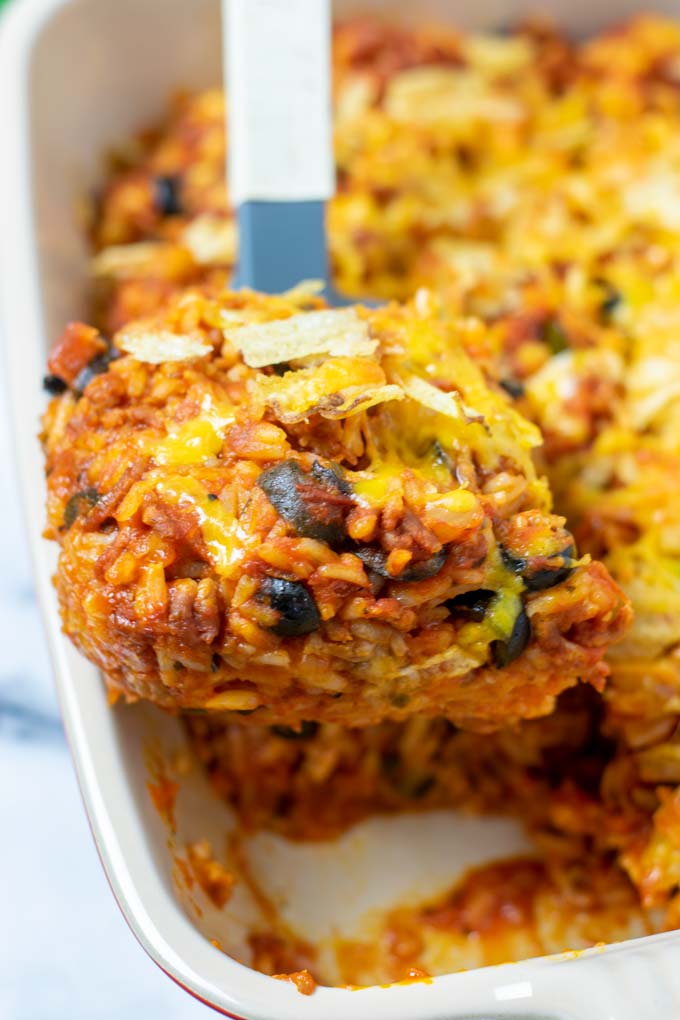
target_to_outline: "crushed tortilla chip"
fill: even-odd
[[[245,362],[250,367],[257,368],[303,358],[313,355],[326,355],[348,358],[373,355],[377,347],[377,342],[371,338],[368,323],[359,316],[354,308],[325,309],[232,330],[225,330],[225,337],[241,351]]]
[[[176,334],[164,329],[153,328],[142,323],[125,327],[116,334],[115,341],[117,347],[139,361],[154,364],[190,360],[202,357],[212,352],[212,348],[200,334]]]
[[[198,265],[214,265],[233,264],[237,256],[237,230],[234,220],[205,213],[190,222],[183,232],[182,241],[193,257]]]
[[[130,244],[109,246],[98,253],[91,261],[91,270],[95,278],[108,278],[121,280],[149,276],[160,276],[179,279],[193,267],[193,259],[187,248],[165,241],[145,241]]]
[[[463,424],[467,423],[469,419],[464,409],[460,395],[456,392],[445,392],[428,382],[414,375],[409,375],[402,382],[402,386],[406,394],[418,403]]]
[[[285,423],[296,423],[316,413],[326,418],[335,419],[347,417],[386,401],[402,399],[404,395],[400,386],[387,383],[384,372],[378,363],[368,358],[328,358],[322,365],[288,372],[281,377],[261,376],[254,385],[255,396],[260,399],[272,410],[278,421]]]
[[[293,301],[304,300],[311,297],[315,297],[323,293],[325,286],[325,281],[320,279],[308,279],[301,281],[283,293],[281,296]]]

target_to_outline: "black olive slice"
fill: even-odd
[[[68,388],[66,381],[59,376],[50,373],[43,378],[43,386],[44,390],[52,395],[59,395],[64,393]]]
[[[446,602],[446,606],[453,614],[475,622],[481,622],[485,616],[491,601],[496,595],[495,591],[487,589],[478,589],[459,594]]]
[[[527,568],[528,562],[527,558],[518,557],[503,546],[500,546],[501,555],[504,565],[511,571],[516,574],[521,576]]]
[[[79,396],[83,393],[87,386],[95,377],[108,371],[110,364],[119,357],[118,352],[111,347],[109,349],[91,360],[81,371],[77,377],[73,385],[74,390]]]
[[[507,666],[518,658],[526,648],[531,638],[531,626],[529,618],[523,606],[519,611],[514,623],[511,633],[507,641],[498,640],[493,642],[491,647],[494,662],[497,668],[502,668]]]
[[[381,577],[398,582],[416,582],[430,578],[439,573],[446,561],[447,552],[444,548],[427,559],[410,564],[398,575],[393,575],[388,572],[387,567],[388,554],[381,548],[366,546],[353,550],[355,554],[369,570]]]
[[[311,469],[311,473],[316,480],[330,490],[334,490],[350,499],[353,495],[351,487],[347,481],[342,475],[340,469],[336,466],[325,467],[320,461],[314,461]]]
[[[257,483],[281,517],[289,523],[298,535],[315,539],[332,546],[341,543],[345,537],[345,514],[351,505],[351,490],[347,482],[335,471],[315,461],[310,473],[306,473],[295,460],[281,462],[262,472],[258,478]]]
[[[156,177],[154,181],[154,204],[158,213],[164,216],[175,216],[182,215],[183,211],[180,194],[181,188],[181,177],[177,175],[162,175]]]
[[[525,389],[523,382],[509,377],[510,378],[501,379],[499,384],[512,399],[518,399],[523,396]]]
[[[302,582],[278,578],[266,578],[261,585],[260,592],[278,614],[278,620],[269,629],[274,633],[283,637],[301,636],[317,630],[321,622],[321,618],[313,596]]]
[[[91,509],[100,500],[100,495],[95,488],[88,488],[72,495],[67,502],[64,513],[64,528],[69,529],[75,521],[77,517]]]
[[[575,547],[571,543],[568,547],[548,559],[558,559],[562,561],[554,567],[544,567],[536,568],[532,567],[532,557],[518,557],[506,548],[501,546],[501,556],[506,567],[514,573],[522,577],[527,589],[533,591],[545,590],[558,584],[569,576],[574,570],[572,562],[575,552]]]
[[[524,579],[527,589],[531,591],[536,591],[545,590],[555,586],[568,578],[575,568],[568,563],[559,567],[542,569],[527,574]]]

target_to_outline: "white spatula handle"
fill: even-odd
[[[223,0],[224,46],[228,100],[229,162],[230,196],[236,206],[248,201],[304,201],[329,199],[334,189],[334,172],[332,162],[330,96],[330,3],[326,0]]]

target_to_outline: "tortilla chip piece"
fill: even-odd
[[[183,231],[182,241],[198,265],[232,265],[237,256],[237,233],[235,220],[204,213],[193,220]]]
[[[325,281],[321,279],[309,279],[301,281],[290,288],[281,295],[283,297],[293,301],[301,301],[321,295],[325,288]]]
[[[460,395],[456,391],[444,392],[437,387],[415,375],[411,375],[402,380],[402,386],[405,393],[419,404],[461,423],[466,425],[469,420],[464,409]]]
[[[225,330],[225,338],[240,350],[247,366],[258,368],[299,359],[314,355],[325,355],[348,358],[373,355],[378,345],[377,341],[371,338],[368,323],[359,316],[354,308],[325,309],[232,330]]]
[[[105,278],[121,280],[150,277],[161,277],[171,279],[183,279],[194,265],[192,256],[187,248],[167,241],[143,241],[129,244],[109,246],[95,255],[91,262],[91,270],[95,278]]]
[[[385,401],[403,399],[404,394],[400,386],[388,383],[382,369],[378,363],[367,358],[348,358],[329,358],[321,365],[288,372],[281,376],[261,376],[254,385],[256,398],[261,399],[273,412],[278,421],[289,424],[301,421],[316,413],[328,419],[345,418]]]
[[[118,348],[139,361],[154,364],[191,360],[202,357],[212,352],[213,348],[200,334],[176,334],[167,330],[155,328],[143,323],[123,327],[116,335],[115,343]]]

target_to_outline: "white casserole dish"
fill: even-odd
[[[87,813],[109,882],[129,925],[154,962],[192,994],[226,1015],[258,1020],[462,1020],[466,1018],[552,1020],[676,1020],[680,1015],[680,933],[649,937],[566,958],[543,959],[436,978],[432,982],[355,990],[320,987],[311,997],[300,996],[293,985],[272,980],[221,953],[208,940],[215,937],[232,952],[244,955],[244,935],[257,916],[257,905],[243,890],[219,913],[204,903],[202,920],[175,896],[167,830],[151,805],[146,788],[150,743],[169,758],[184,740],[179,724],[146,705],[111,712],[95,671],[62,636],[51,580],[56,550],[42,539],[44,492],[42,458],[35,435],[44,400],[40,385],[48,346],[67,320],[83,312],[87,258],[75,215],[76,197],[99,179],[101,152],[158,114],[174,87],[197,88],[220,81],[218,0],[15,0],[0,27],[0,124],[3,142],[0,164],[0,287],[2,322],[17,458],[38,590],[46,622],[63,713]],[[251,869],[267,877],[270,893],[288,893],[285,915],[310,935],[324,936],[335,925],[347,931],[368,908],[408,896],[418,898],[447,888],[464,867],[523,848],[521,834],[507,821],[460,819],[444,812],[370,822],[333,847],[292,847],[271,836],[257,837],[246,844]],[[177,806],[178,842],[207,836],[220,848],[233,821],[197,771],[183,780]],[[522,3],[482,0],[472,9],[453,0],[419,0],[416,16],[446,18],[474,27],[505,23],[521,13]],[[539,5],[576,32],[594,28],[639,7],[630,0],[595,5],[584,0],[547,0]],[[337,3],[338,10],[376,8],[397,14],[417,5],[387,0],[360,0],[359,4]],[[680,8],[669,0],[656,6],[680,14]]]

